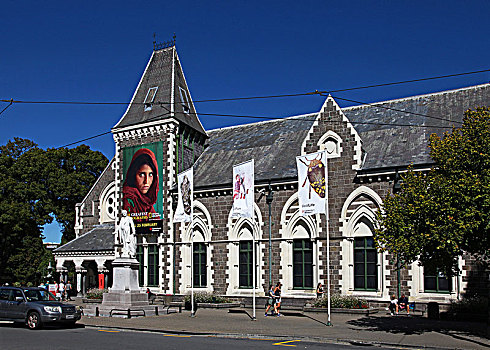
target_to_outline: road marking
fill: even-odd
[[[111,330],[98,330],[98,331],[102,332],[117,333],[121,331]]]
[[[287,341],[276,343],[275,343],[272,345],[285,346],[295,347],[297,346],[292,344],[288,344],[286,343],[298,342],[301,340],[289,340],[291,341]]]
[[[167,334],[169,335],[165,335],[163,336],[170,337],[178,337],[187,338],[192,336],[180,335],[173,335]]]

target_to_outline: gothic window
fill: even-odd
[[[363,290],[372,291],[377,290],[377,283],[378,279],[377,272],[377,251],[375,247],[373,237],[360,237],[354,239],[354,290]]]
[[[152,108],[153,103],[155,98],[158,87],[153,87],[148,90],[146,97],[144,101],[144,110],[146,111],[150,111]]]
[[[253,248],[252,241],[240,241],[239,246],[239,288],[253,288],[253,276],[252,278],[253,272]]]
[[[313,288],[313,242],[309,239],[294,239],[293,242],[293,288],[304,289],[308,289]]]
[[[207,264],[206,247],[204,243],[199,242],[193,244],[193,287],[207,287]]]

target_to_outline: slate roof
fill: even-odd
[[[91,230],[79,237],[58,248],[53,251],[54,253],[77,252],[83,252],[106,251],[114,249],[114,238],[113,233],[115,228],[113,224],[104,224],[96,226]]]
[[[296,176],[295,156],[300,155],[302,142],[306,137],[315,119],[315,115],[306,115],[286,119],[255,123],[208,131],[209,140],[204,152],[194,165],[194,183],[195,187],[219,185],[221,186],[231,183],[233,165],[249,160],[253,158],[255,163],[255,182],[279,179]]]
[[[435,128],[434,126],[453,125],[452,121],[461,121],[465,110],[482,106],[490,106],[490,83],[476,86],[430,94],[417,96],[342,109],[347,118],[351,121],[363,141],[363,147],[367,154],[362,170],[368,171],[381,168],[431,163],[427,147],[429,136],[435,132],[439,134],[448,129]],[[297,177],[295,157],[300,154],[302,144],[317,114],[307,115],[266,122],[255,123],[208,131],[209,138],[206,149],[194,166],[194,187],[229,187],[232,180],[232,165],[255,158],[255,178],[256,182]],[[422,125],[425,127],[405,127],[379,124],[393,124]],[[386,107],[422,115],[415,115],[387,109],[381,107]],[[450,121],[424,117],[426,116],[448,119]],[[376,124],[360,124],[361,121]]]
[[[378,168],[400,166],[406,166],[411,163],[416,164],[425,164],[432,163],[429,153],[428,143],[430,135],[434,133],[441,135],[445,131],[450,131],[450,129],[442,129],[437,126],[460,126],[463,118],[464,111],[481,106],[490,106],[490,83],[475,86],[394,100],[367,105],[343,108],[343,112],[352,123],[363,141],[363,148],[368,154],[362,170],[370,170]],[[381,124],[423,125],[425,127],[404,127]],[[356,124],[356,122],[378,123],[376,124]],[[387,109],[382,107],[392,108],[393,110]],[[405,111],[413,114],[400,112]]]
[[[166,119],[170,117],[171,101],[174,101],[175,114],[174,118],[203,134],[207,135],[197,116],[176,50],[175,46],[155,51],[154,50],[145,70],[126,112],[113,129],[117,129],[152,121]],[[154,87],[158,87],[154,100],[154,102],[161,102],[161,104],[154,104],[151,110],[145,112],[145,107],[144,103],[149,89]],[[179,87],[183,88],[187,93],[190,103],[190,109],[189,113],[184,113]]]

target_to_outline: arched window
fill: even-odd
[[[315,285],[318,281],[321,271],[319,253],[322,244],[318,239],[319,225],[319,215],[304,217],[300,216],[297,196],[297,192],[287,201],[283,209],[281,217],[282,226],[281,233],[285,240],[280,243],[281,252],[280,273],[282,275],[283,291],[284,295],[310,295]]]
[[[298,289],[304,289],[313,288],[313,243],[311,239],[307,238],[298,238],[293,240],[293,288]],[[295,231],[304,231],[304,234],[296,234],[300,237],[304,235],[310,236],[307,226],[300,220],[295,228]]]
[[[327,154],[327,158],[333,158],[340,157],[342,150],[341,143],[342,145],[342,140],[339,135],[332,131],[328,131],[319,139],[318,144],[319,150],[325,150]]]
[[[341,277],[342,293],[353,294],[368,295],[372,297],[380,297],[388,298],[388,289],[384,287],[386,283],[384,266],[388,265],[385,254],[378,253],[374,243],[373,237],[375,216],[380,207],[381,199],[373,190],[365,186],[360,186],[349,195],[343,206],[341,215],[342,226],[341,230],[345,239],[341,242],[342,258],[342,272]]]

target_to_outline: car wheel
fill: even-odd
[[[38,312],[33,311],[28,314],[26,323],[29,329],[38,329],[42,327],[42,323],[41,318]]]

